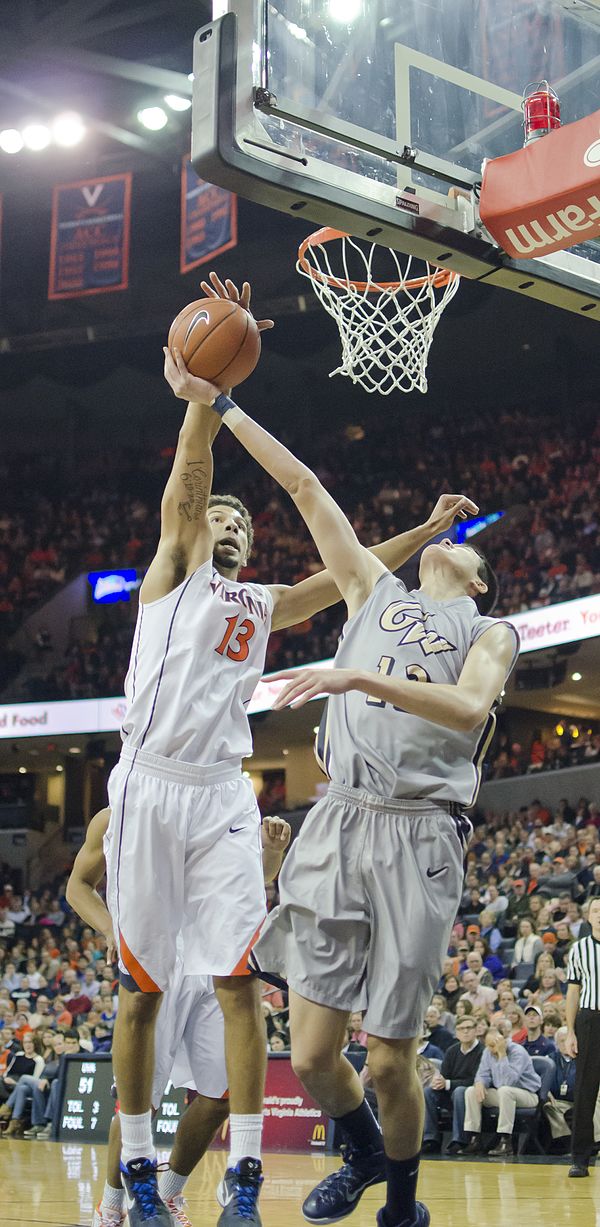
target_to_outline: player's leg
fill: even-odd
[[[352,1212],[358,1199],[367,1188],[385,1179],[382,1139],[380,1129],[366,1100],[363,1087],[356,1071],[342,1052],[346,1037],[348,1010],[339,1010],[310,1001],[290,990],[290,1031],[293,1069],[307,1090],[342,1130],[344,1138],[342,1149],[344,1164],[312,1190],[302,1206],[304,1217],[311,1222],[332,1222]]]
[[[439,977],[462,892],[463,874],[463,848],[452,819],[443,811],[437,812],[423,802],[386,802],[372,825],[364,853],[365,879],[373,919],[367,969],[368,1007],[362,1024],[369,1035],[369,1065],[378,1098],[385,1151],[387,1200],[378,1217],[379,1227],[425,1227],[429,1222],[429,1211],[416,1197],[424,1116],[424,1097],[416,1072],[416,1051],[426,1010]],[[426,871],[434,866],[439,871],[431,878]]]
[[[183,976],[178,992],[178,1007],[176,1019],[168,1008],[170,994],[167,994],[159,1020],[157,1035],[167,1040],[170,1031],[179,1042],[168,1072],[175,1085],[194,1085],[199,1093],[188,1108],[179,1123],[167,1171],[160,1173],[159,1191],[175,1222],[185,1226],[189,1221],[186,1214],[183,1192],[188,1177],[207,1149],[216,1132],[227,1118],[229,1111],[224,1044],[224,1020],[214,990],[211,978]]]
[[[229,1105],[227,1099],[215,1099],[199,1094],[186,1110],[178,1125],[174,1145],[169,1157],[168,1169],[159,1176],[159,1191],[176,1222],[185,1223],[183,1191],[189,1177],[208,1149],[217,1132],[221,1129],[229,1114]]]
[[[119,1114],[115,1112],[109,1132],[106,1179],[102,1197],[100,1202],[95,1210],[92,1222],[92,1227],[122,1227],[127,1217],[127,1210],[125,1204],[125,1192],[121,1180],[120,1160],[121,1156],[121,1134],[119,1120]]]
[[[112,1050],[113,1068],[119,1094],[122,1140],[122,1162],[142,1157],[153,1158],[155,1153],[151,1132],[151,1107],[155,1052],[155,1025],[162,998],[161,992],[143,992],[134,987],[130,989],[121,983],[119,990],[119,1002]]]
[[[348,1011],[335,1009],[310,1001],[291,990],[289,996],[291,1049],[293,1070],[311,1095],[331,1118],[338,1118],[355,1111],[364,1100],[364,1092],[356,1071],[342,1052],[346,1039]]]
[[[224,1209],[219,1222],[221,1227],[245,1218],[249,1224],[260,1224],[257,1201],[262,1181],[261,1144],[267,1052],[265,1027],[258,983],[248,973],[248,955],[266,915],[259,814],[254,793],[248,781],[240,778],[200,790],[197,831],[191,832],[186,855],[184,953],[186,972],[211,974],[224,1019],[224,1041],[230,1101],[230,1150],[226,1173],[218,1194]],[[206,829],[215,831],[210,848],[205,846]]]
[[[151,774],[153,762],[128,761],[124,747],[123,756],[108,782],[111,817],[104,843],[107,872],[107,899],[119,952],[120,993],[113,1045],[113,1065],[120,1103],[121,1171],[127,1197],[130,1227],[143,1223],[171,1225],[170,1214],[159,1197],[156,1173],[156,1157],[151,1128],[152,1087],[155,1049],[155,1026],[162,995],[173,974],[176,955],[176,940],[182,918],[184,855],[187,817],[186,788],[171,782],[166,775]]]
[[[227,1168],[234,1168],[243,1158],[261,1159],[261,1148],[264,1094],[267,1059],[266,1029],[261,1005],[260,982],[248,974],[228,977],[214,977],[215,990],[224,1018],[225,1052],[230,1104],[230,1150]]]
[[[424,1098],[421,1084],[416,1071],[418,1039],[387,1039],[368,1035],[369,1069],[375,1086],[384,1141],[387,1188],[387,1203],[378,1216],[379,1227],[413,1227],[430,1222],[426,1207],[416,1201],[416,1193],[424,1118]]]
[[[330,792],[309,814],[285,861],[280,879],[280,906],[270,917],[252,956],[263,970],[286,974],[290,989],[292,1060],[307,1088],[339,1122],[344,1134],[344,1165],[311,1191],[302,1208],[308,1221],[331,1222],[352,1213],[363,1190],[386,1178],[381,1135],[356,1074],[341,1053],[345,1038],[345,1022],[350,1011],[361,1007],[370,932],[368,901],[362,880],[361,857],[367,828],[373,824],[372,814],[363,815],[351,798],[333,796]]]

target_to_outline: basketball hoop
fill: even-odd
[[[308,236],[299,247],[296,269],[309,280],[323,307],[336,320],[342,345],[342,363],[330,375],[343,374],[368,391],[388,395],[396,389],[402,392],[427,391],[426,365],[434,331],[444,309],[458,289],[460,279],[457,274],[372,243],[361,246],[360,241],[340,231],[325,227]],[[342,272],[333,272],[328,245],[340,241],[339,258]],[[426,272],[420,276],[411,275],[415,263],[425,266]]]

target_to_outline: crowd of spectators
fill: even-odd
[[[424,1044],[433,1041],[442,1057],[437,1068],[423,1048],[428,1067],[423,1072],[426,1100],[425,1151],[441,1150],[444,1113],[451,1136],[448,1153],[474,1154],[482,1150],[482,1107],[497,1111],[496,1136],[487,1152],[500,1158],[512,1153],[512,1134],[518,1109],[534,1118],[538,1140],[545,1151],[563,1153],[569,1146],[576,1064],[566,1053],[566,994],[569,953],[576,940],[590,931],[586,917],[590,899],[600,896],[600,806],[582,797],[575,806],[563,799],[554,813],[538,802],[503,817],[489,815],[477,826],[468,852],[465,888],[442,976],[428,1016]],[[595,1138],[600,1143],[600,1107],[595,1116]]]
[[[63,1056],[80,1052],[110,1052],[118,999],[115,968],[107,964],[103,940],[76,918],[65,901],[66,877],[35,893],[18,894],[9,880],[3,884],[0,903],[0,1121],[6,1124],[5,1136],[43,1139],[51,1137],[59,1106],[59,1073]]]
[[[423,1152],[441,1152],[444,1132],[449,1133],[446,1154],[473,1155],[484,1151],[496,1159],[513,1154],[513,1129],[547,1153],[563,1154],[569,1149],[576,1065],[566,1050],[566,994],[569,954],[574,942],[591,930],[586,920],[590,900],[600,896],[600,805],[581,797],[577,805],[562,800],[554,813],[537,802],[509,814],[479,814],[468,853],[464,892],[439,984],[424,1021],[417,1062],[426,1102]],[[353,1016],[345,1052],[366,1061],[365,1037],[360,1032],[361,1015]],[[594,1119],[595,1139],[600,1149],[600,1099]],[[360,1074],[369,1094],[370,1082],[366,1062]]]
[[[486,778],[496,780],[595,763],[600,760],[600,734],[596,720],[589,728],[588,722],[574,721],[549,725],[546,729],[535,729],[525,744],[514,741],[506,731],[500,731],[495,738],[486,768]]]
[[[442,975],[424,1023],[417,1063],[427,1099],[425,1150],[440,1150],[445,1122],[451,1131],[450,1152],[473,1153],[482,1145],[482,1107],[500,1111],[494,1150],[500,1156],[510,1153],[515,1112],[531,1112],[545,1150],[563,1150],[568,1143],[575,1064],[564,1051],[567,962],[573,942],[586,933],[586,912],[590,899],[600,897],[600,804],[581,797],[577,803],[562,800],[554,812],[537,802],[507,814],[478,814],[467,858],[465,887]],[[0,910],[0,1120],[6,1120],[12,1136],[49,1137],[57,1105],[52,1093],[63,1052],[110,1050],[118,1002],[115,968],[107,964],[102,940],[78,920],[65,901],[66,875],[40,891],[21,893],[18,879],[5,867]],[[282,990],[264,985],[263,1007],[270,1050],[283,1052],[289,1048],[287,1001]],[[349,1021],[346,1050],[355,1058],[366,1055],[366,1039],[358,1012]],[[270,905],[277,899],[275,886],[270,892]]]
[[[438,490],[465,489],[485,511],[503,510],[512,514],[485,543],[502,584],[498,613],[508,614],[600,591],[600,501],[596,478],[600,456],[600,424],[595,405],[584,405],[560,420],[549,411],[482,411],[459,420],[412,420],[409,433],[401,413],[310,437],[300,427],[289,440],[315,470],[348,514],[361,540],[368,546],[424,519]],[[0,636],[14,630],[28,613],[80,571],[147,564],[158,540],[160,498],[174,451],[170,448],[88,458],[67,481],[58,461],[45,458],[42,469],[13,459],[0,466]],[[215,489],[237,492],[255,515],[255,551],[242,577],[294,584],[320,567],[315,550],[292,504],[229,438],[217,443]],[[298,627],[272,636],[267,667],[278,668],[330,656],[335,650],[340,623],[340,611],[333,609]],[[50,671],[49,685],[60,697],[112,686],[123,665],[119,644],[113,660],[91,661],[89,649],[75,646],[68,660]]]
[[[122,616],[124,612],[121,608],[112,618],[103,620],[94,625],[86,636],[71,643],[61,659],[49,665],[39,653],[35,668],[29,671],[15,698],[30,702],[120,696],[123,692],[123,687],[129,661],[133,631],[131,619]]]

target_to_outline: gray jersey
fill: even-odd
[[[316,752],[318,761],[332,781],[385,797],[452,801],[468,807],[474,803],[479,788],[482,762],[496,728],[494,710],[473,732],[454,731],[405,712],[359,691],[330,697],[317,737]],[[409,592],[403,582],[389,572],[380,577],[364,606],[345,624],[334,666],[390,675],[405,681],[457,684],[470,647],[498,620],[480,616],[473,600],[467,595],[439,603],[418,590]],[[518,656],[519,639],[515,628],[507,622],[514,634],[515,648],[509,674]]]

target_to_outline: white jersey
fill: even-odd
[[[221,577],[210,559],[167,595],[152,602],[140,604],[125,688],[127,710],[121,730],[122,740],[135,749],[143,749],[156,755],[199,765],[238,761],[252,753],[252,742],[246,708],[263,671],[273,607],[272,596],[265,586],[235,582]]]

